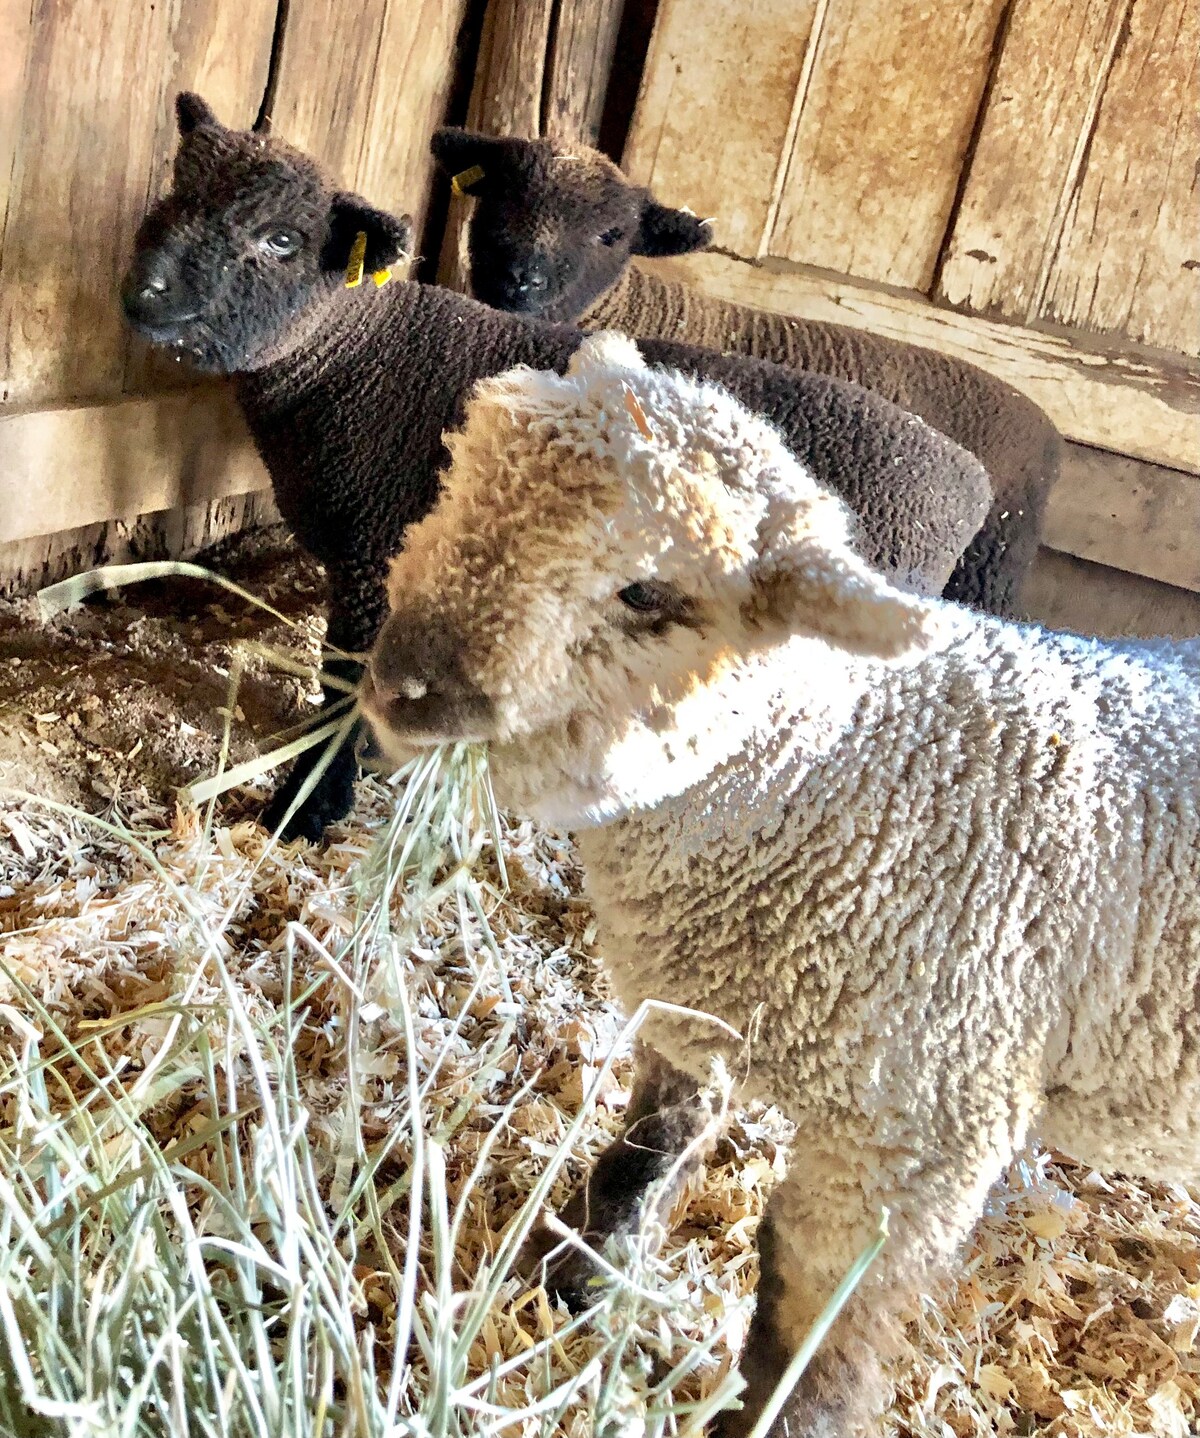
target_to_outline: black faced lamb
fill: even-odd
[[[846,1438],[879,1416],[887,1397],[878,1359],[895,1315],[955,1256],[1005,1167],[1033,1132],[1094,1165],[1187,1182],[1200,1176],[1200,761],[1189,737],[1200,723],[1200,642],[1097,641],[1015,624],[900,591],[855,556],[847,508],[787,451],[776,431],[715,385],[647,366],[627,338],[603,334],[587,340],[563,376],[521,368],[482,383],[469,407],[437,508],[409,531],[389,577],[391,607],[363,681],[363,706],[393,758],[450,738],[487,742],[497,797],[518,811],[575,830],[608,968],[627,1008],[658,998],[714,1015],[746,1036],[741,1045],[696,1016],[654,1012],[644,1035],[681,1070],[703,1080],[715,1053],[796,1123],[795,1151],[762,1225],[760,1299],[745,1352],[746,1408],[721,1416],[724,1436],[748,1433],[786,1362],[887,1208],[891,1238],[773,1432]]]
[[[507,311],[578,323],[586,329],[615,328],[639,338],[670,338],[853,381],[914,413],[979,457],[991,479],[994,493],[989,516],[952,578],[946,596],[998,613],[1015,613],[1024,577],[1036,555],[1046,497],[1058,474],[1060,437],[1044,413],[1024,395],[979,368],[934,351],[853,328],[781,315],[711,297],[630,263],[633,256],[678,256],[703,248],[712,240],[711,222],[658,203],[645,188],[632,185],[608,157],[580,145],[567,149],[547,139],[492,138],[448,127],[435,133],[432,149],[445,169],[465,176],[459,188],[477,198],[468,233],[471,286],[476,297]]]
[[[180,139],[170,193],[152,209],[141,227],[122,299],[133,328],[204,370],[233,375],[240,403],[271,477],[278,506],[297,538],[325,567],[328,583],[328,642],[352,657],[368,650],[385,613],[385,568],[404,531],[434,503],[445,455],[441,434],[459,421],[462,399],[476,380],[521,362],[561,370],[583,337],[578,329],[506,315],[444,290],[407,282],[376,284],[409,244],[409,223],[336,188],[312,160],[277,138],[225,128],[200,97],[184,93],[176,100]],[[666,342],[645,343],[647,358],[721,380],[750,407],[772,417],[800,458],[847,499],[861,520],[860,551],[921,592],[939,592],[982,521],[991,493],[977,461],[918,420],[853,386]],[[352,807],[355,758],[347,744],[296,813],[285,833],[315,837]],[[315,753],[295,765],[267,817],[274,825],[311,773]],[[360,665],[353,657],[330,664],[339,677],[358,677]]]

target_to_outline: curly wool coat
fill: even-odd
[[[874,1356],[894,1307],[953,1256],[981,1213],[987,1192],[1033,1129],[1091,1164],[1195,1180],[1200,1162],[1200,758],[1180,739],[1200,723],[1200,642],[1096,641],[997,620],[898,592],[853,559],[844,508],[788,455],[768,428],[714,388],[646,369],[629,343],[598,335],[580,351],[566,380],[522,371],[487,383],[469,411],[439,507],[413,531],[392,572],[393,610],[372,658],[367,712],[401,752],[437,722],[408,697],[416,657],[437,652],[476,698],[473,737],[489,739],[497,797],[518,809],[576,830],[606,962],[626,1007],[661,998],[715,1015],[747,1036],[744,1048],[696,1017],[654,1013],[642,1037],[701,1081],[716,1053],[796,1122],[796,1149],[763,1228],[764,1286],[747,1349],[748,1410],[726,1418],[726,1434],[746,1434],[795,1347],[887,1208],[892,1232],[883,1257],[799,1389],[790,1432],[849,1435],[882,1401]],[[641,627],[621,604],[630,574],[658,585],[690,622]],[[617,402],[631,388],[654,433],[640,436]]]
[[[484,173],[467,187],[477,199],[468,234],[472,292],[496,307],[577,323],[587,330],[617,329],[638,338],[667,338],[854,382],[911,411],[976,455],[990,476],[994,493],[988,518],[956,569],[945,596],[994,613],[1012,615],[1018,608],[1021,584],[1037,552],[1045,501],[1059,472],[1061,441],[1055,428],[1036,403],[982,369],[938,352],[855,328],[779,314],[716,298],[630,262],[633,256],[681,255],[711,242],[712,225],[687,212],[659,204],[643,187],[632,185],[608,158],[581,145],[566,150],[545,139],[493,138],[447,127],[434,136],[434,153],[450,171],[476,166]]]
[[[181,136],[172,189],[144,221],[125,292],[129,319],[155,342],[175,346],[209,369],[234,375],[238,398],[269,472],[281,512],[298,539],[327,569],[330,644],[353,654],[368,650],[386,611],[383,579],[407,527],[434,504],[446,455],[442,435],[460,422],[463,402],[477,380],[519,363],[562,370],[583,337],[579,329],[510,316],[441,289],[405,282],[346,289],[342,279],[355,230],[368,236],[367,266],[390,263],[406,225],[335,189],[312,160],[279,140],[223,127],[199,97],[184,95],[178,102]],[[979,462],[917,419],[855,386],[673,343],[646,341],[646,358],[719,380],[753,409],[771,418],[801,459],[848,500],[859,518],[862,555],[909,586],[937,594],[979,527],[991,494]],[[315,837],[351,807],[355,760],[347,745],[300,809],[287,832]],[[299,761],[269,816],[279,819],[310,772],[313,760]]]

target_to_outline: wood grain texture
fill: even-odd
[[[1120,342],[1108,344],[993,321],[934,306],[926,301],[804,271],[751,264],[709,252],[682,261],[658,262],[659,271],[723,298],[768,310],[865,329],[955,355],[1003,378],[1038,402],[1067,438],[1191,472],[1200,471],[1200,364]]]
[[[39,588],[88,569],[102,565],[176,557],[188,557],[233,534],[280,521],[271,491],[257,491],[216,501],[140,515],[135,518],[101,522],[45,536],[0,544],[0,597],[32,594]]]
[[[715,219],[716,244],[739,255],[757,256],[768,230],[780,171],[788,153],[795,108],[811,70],[820,27],[814,23],[827,8],[827,0],[758,0],[754,6],[733,6],[726,0],[662,0],[649,50],[638,103],[622,162],[631,179],[650,186],[665,204],[688,205],[699,214]]]
[[[143,206],[152,161],[159,92],[159,65],[169,38],[170,6],[125,5],[121,0],[98,0],[86,6],[38,0],[32,8],[21,116],[0,258],[0,399],[22,402],[114,394],[122,388],[126,337],[113,295]]]
[[[891,0],[890,4],[830,0],[818,38],[811,79],[799,100],[777,212],[760,252],[895,286],[926,292],[931,283],[984,89],[1005,0],[964,0],[960,4],[931,7],[926,0]]]
[[[291,0],[271,121],[275,132],[318,158],[339,182],[359,190],[373,203],[412,216],[419,235],[427,205],[432,163],[428,150],[429,133],[441,119],[454,72],[456,39],[466,0],[366,0],[350,7],[337,0]]]
[[[457,35],[465,17],[465,0],[389,0],[379,41],[379,51],[364,141],[354,183],[372,202],[413,217],[415,235],[421,235],[435,166],[428,143],[433,130],[443,122],[448,96],[455,77]]]
[[[13,175],[19,141],[23,104],[26,87],[26,69],[32,37],[29,0],[0,0],[0,239],[2,239],[4,220],[9,208]]]
[[[1195,0],[1081,0],[1068,6],[1047,6],[1039,0],[1017,0],[939,279],[938,296],[952,304],[1029,323],[1041,319],[1194,354],[1200,351],[1200,228],[1196,215],[1196,165],[1200,147],[1200,7]]]
[[[554,28],[543,100],[542,130],[552,138],[566,142],[580,140],[593,147],[598,146],[602,119],[625,0],[561,0]]]
[[[8,414],[0,417],[0,452],[4,457],[5,502],[0,508],[0,544],[184,505],[194,505],[265,488],[270,484],[233,397],[225,386],[205,386],[158,398]]]
[[[175,139],[170,101],[179,85],[204,85],[215,104],[230,107],[244,94],[250,117],[266,73],[274,0],[250,0],[233,11],[214,0],[173,0],[153,6],[127,5],[111,0],[78,6],[37,0],[26,8],[24,47],[15,15],[6,7],[3,38],[17,43],[17,58],[4,54],[0,142],[7,131],[12,154],[5,156],[8,189],[0,263],[0,399],[24,404],[110,396],[120,391],[125,381],[128,338],[114,298],[149,191],[156,187]],[[19,114],[19,129],[12,135],[12,115]]]
[[[1043,541],[1051,548],[1182,588],[1200,592],[1200,477],[1084,446],[1067,445],[1061,475],[1048,500]]]
[[[1088,635],[1111,637],[1129,636],[1190,638],[1200,635],[1200,595],[1044,548],[1039,553],[1022,593],[1027,616],[1045,625]]]

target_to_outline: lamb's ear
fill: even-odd
[[[187,137],[200,128],[222,128],[213,110],[201,96],[194,92],[183,91],[176,96],[175,107],[178,131],[181,137]]]
[[[687,254],[706,247],[713,238],[711,223],[698,217],[687,210],[671,208],[660,204],[648,195],[642,211],[638,232],[632,246],[632,252],[649,257],[663,257]]]
[[[745,610],[745,618],[772,643],[790,635],[814,635],[847,652],[887,660],[898,660],[930,649],[938,633],[938,611],[935,605],[899,590],[869,568],[849,547],[845,512],[839,500],[820,492],[796,507],[780,524],[769,525],[752,579],[752,593]]]
[[[431,150],[440,167],[455,180],[457,189],[464,195],[478,195],[488,175],[498,170],[515,142],[510,140],[506,141],[456,127],[442,127],[434,132],[431,141]]]
[[[372,206],[354,193],[340,192],[333,196],[330,207],[328,235],[321,256],[322,268],[330,272],[345,271],[349,265],[358,235],[365,235],[365,253],[360,256],[363,270],[369,273],[385,270],[409,252],[412,234],[412,224],[409,216],[396,216]]]

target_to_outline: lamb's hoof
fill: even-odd
[[[263,813],[262,824],[271,832],[279,831],[280,837],[285,842],[302,839],[315,843],[320,843],[329,825],[345,817],[353,805],[353,790],[351,785],[344,794],[339,791],[325,791],[319,784],[284,823],[285,817],[300,786],[287,782],[282,786]]]
[[[550,1297],[561,1300],[574,1316],[582,1313],[596,1302],[599,1270],[584,1253],[546,1228],[539,1226],[530,1235],[517,1259],[516,1270],[528,1284],[543,1286]]]

